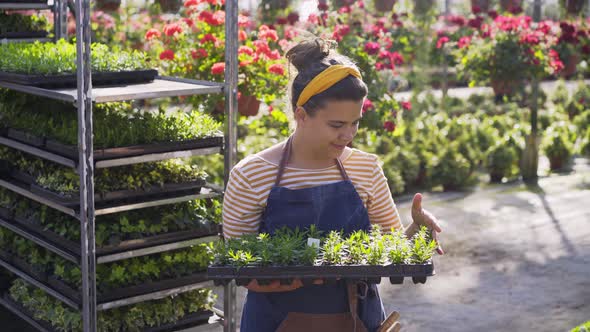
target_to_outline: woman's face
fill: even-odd
[[[345,148],[355,137],[362,114],[362,107],[363,101],[350,101],[330,101],[326,102],[324,107],[318,110],[313,117],[308,115],[301,107],[296,111],[297,131],[301,130],[302,136],[306,142],[306,146],[313,150],[313,153],[320,158],[326,158],[333,159],[339,157]]]

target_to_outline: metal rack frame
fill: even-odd
[[[19,42],[31,42],[38,41],[45,42],[58,40],[67,36],[67,0],[53,0],[53,4],[51,6],[48,2],[42,3],[31,3],[19,2],[9,3],[11,2],[0,3],[0,10],[4,10],[8,9],[13,10],[24,10],[28,9],[33,10],[52,10],[54,14],[54,38],[11,38],[1,39],[0,44]]]
[[[0,186],[79,219],[81,236],[80,255],[76,255],[45,238],[9,221],[0,219],[0,225],[81,266],[82,278],[81,305],[6,261],[0,259],[0,266],[4,267],[75,309],[82,311],[83,332],[96,332],[97,311],[123,306],[168,296],[212,285],[211,281],[205,281],[103,303],[97,303],[96,278],[96,265],[134,257],[182,248],[218,238],[210,236],[174,242],[97,257],[95,242],[95,216],[218,196],[222,195],[223,188],[210,184],[199,194],[149,200],[133,203],[122,203],[96,207],[94,199],[94,169],[197,155],[203,155],[223,152],[225,170],[223,183],[227,184],[229,173],[237,159],[237,102],[238,68],[237,54],[238,46],[238,0],[226,0],[226,36],[235,36],[226,38],[226,64],[225,83],[219,83],[160,76],[154,82],[120,87],[92,87],[90,64],[90,0],[80,0],[75,2],[77,63],[77,89],[45,89],[4,82],[0,82],[0,87],[31,94],[74,103],[78,111],[78,138],[79,156],[77,161],[7,138],[0,137],[0,144],[76,169],[80,177],[80,203],[78,208],[67,207],[32,192],[26,187],[0,179]],[[94,161],[92,108],[93,102],[105,102],[214,93],[225,93],[226,105],[225,138],[224,147],[183,150],[107,160]],[[55,33],[56,39],[66,35],[67,0],[55,0],[53,5],[16,4],[16,8],[53,9],[55,14]],[[236,331],[235,316],[235,285],[230,284],[224,288],[224,311],[214,310],[216,314],[223,316],[224,331]],[[42,331],[47,329],[3,299],[0,303]],[[0,4],[0,9],[15,9],[14,4]]]

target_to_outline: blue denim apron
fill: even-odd
[[[343,178],[340,182],[308,188],[294,190],[279,186],[283,172],[290,155],[291,143],[290,137],[284,150],[275,184],[271,190],[267,201],[267,205],[262,217],[260,232],[271,233],[285,226],[292,228],[306,228],[313,224],[325,234],[333,230],[344,230],[345,235],[357,230],[370,230],[370,223],[368,213],[360,197],[339,160],[335,160]],[[289,312],[316,314],[331,314],[349,312],[349,306],[346,282],[340,281],[332,284],[304,286],[293,291],[270,293],[248,292],[243,310],[240,331],[245,332],[275,332]],[[372,284],[359,293],[358,314],[368,331],[376,331],[385,318],[383,306],[376,285]]]

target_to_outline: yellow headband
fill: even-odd
[[[360,72],[356,69],[352,67],[343,65],[332,65],[323,71],[314,78],[311,81],[303,90],[297,101],[297,107],[302,106],[312,97],[328,89],[349,75],[362,79]]]

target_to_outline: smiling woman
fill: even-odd
[[[383,230],[403,229],[399,216],[377,156],[347,147],[355,137],[362,114],[362,108],[368,90],[356,65],[347,58],[335,53],[333,43],[320,39],[305,40],[294,47],[285,55],[297,71],[289,91],[297,129],[288,140],[242,160],[231,171],[224,200],[223,213],[223,232],[228,238],[261,232],[272,234],[283,228],[307,228],[313,225],[324,234],[334,231],[349,235],[358,230],[370,231],[372,224],[380,225]],[[372,283],[363,289],[362,296],[357,296],[358,286],[341,281],[334,284],[303,285],[299,279],[292,284],[261,286],[255,281],[246,286],[249,290],[242,315],[241,331],[246,332],[334,331],[376,331],[386,318],[376,286]],[[429,216],[425,219],[418,195],[414,223],[405,230],[409,237],[415,233],[419,225],[435,226],[434,219]],[[314,329],[310,330],[302,324],[313,322]]]

